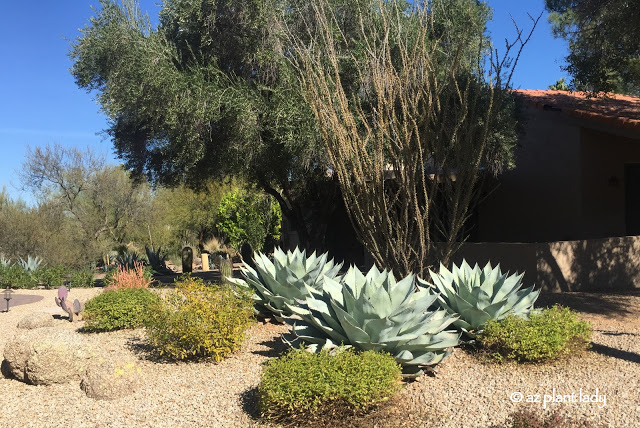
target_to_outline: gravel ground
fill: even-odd
[[[407,385],[394,399],[395,406],[386,410],[369,426],[446,427],[503,427],[509,414],[519,408],[529,408],[538,412],[559,412],[575,418],[584,418],[598,425],[613,427],[640,427],[640,296],[571,293],[540,298],[546,303],[560,302],[578,309],[594,326],[593,349],[582,356],[551,364],[527,366],[484,364],[463,350],[457,349],[452,356],[439,366],[435,377],[427,376]],[[255,413],[255,389],[259,381],[262,363],[285,349],[278,338],[287,327],[268,324],[257,324],[249,329],[247,339],[242,349],[221,363],[155,363],[144,344],[144,333],[140,330],[85,335],[105,355],[129,354],[140,362],[145,384],[131,395],[112,401],[97,401],[87,398],[77,384],[46,386],[31,386],[15,380],[0,378],[0,427],[236,427],[263,426],[252,418]],[[67,329],[79,329],[83,322],[69,323],[54,303],[55,290],[27,290],[19,293],[45,297],[42,301],[14,307],[7,313],[0,313],[0,353],[4,350],[5,343],[15,334],[18,321],[31,312],[47,311],[57,315],[56,326]],[[102,290],[98,289],[73,289],[69,297],[84,301]],[[555,394],[564,395],[565,403],[544,403],[545,395],[553,394],[555,387]],[[595,395],[606,403],[579,402],[578,394]],[[526,403],[527,397],[534,399],[539,395],[540,403]],[[514,403],[511,398],[519,398],[522,393],[523,403]]]

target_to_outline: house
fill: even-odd
[[[483,264],[490,260],[511,271],[526,271],[525,282],[535,283],[549,290],[619,290],[640,289],[640,98],[615,95],[608,98],[591,99],[580,93],[545,90],[517,90],[517,94],[523,105],[526,132],[516,151],[516,168],[501,175],[496,188],[478,207],[474,242],[466,243],[456,258]]]

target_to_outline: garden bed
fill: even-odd
[[[614,426],[640,426],[640,295],[569,294],[541,296],[541,302],[552,303],[559,301],[581,311],[581,315],[594,325],[593,348],[582,356],[544,365],[486,364],[467,351],[456,349],[452,356],[439,365],[435,377],[427,376],[407,385],[392,401],[392,405],[382,409],[359,425],[387,427],[401,426],[414,427],[442,426],[491,427],[505,426],[509,413],[526,407],[540,413],[560,412],[575,418],[586,418],[595,425]],[[132,395],[111,401],[96,401],[87,397],[76,384],[45,386],[31,386],[15,380],[0,378],[0,427],[44,426],[95,427],[135,426],[140,427],[231,427],[266,426],[255,420],[256,388],[259,382],[262,363],[285,349],[278,336],[288,330],[286,326],[257,323],[248,330],[247,338],[241,350],[220,363],[169,363],[157,361],[145,344],[143,330],[134,330],[84,335],[104,355],[129,355],[139,361],[145,383]],[[56,327],[74,330],[82,327],[82,322],[69,323],[54,302],[55,290],[24,290],[20,293],[45,297],[38,302],[12,307],[9,313],[0,313],[0,351],[4,351],[5,343],[15,334],[17,321],[31,312],[48,311],[56,315]],[[509,398],[515,393],[523,393],[523,401],[552,393],[554,388],[559,395],[576,394],[576,402],[548,403],[515,403]],[[100,292],[100,289],[73,289],[69,296],[84,301]],[[597,387],[599,399],[606,397],[606,404],[579,402],[578,394],[595,395]]]

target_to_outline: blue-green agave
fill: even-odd
[[[20,257],[18,260],[18,263],[24,271],[32,273],[39,269],[42,265],[43,259],[37,256],[35,258],[29,255],[26,261]]]
[[[439,273],[430,271],[432,285],[419,279],[419,284],[430,287],[439,293],[438,303],[451,314],[459,316],[458,320],[453,324],[463,330],[467,336],[474,337],[484,326],[489,320],[500,320],[511,314],[523,317],[528,317],[539,294],[539,290],[535,291],[533,286],[523,289],[521,280],[524,274],[516,275],[502,274],[499,265],[493,268],[489,262],[483,269],[476,264],[473,269],[464,259],[460,267],[453,264],[451,272],[441,264]]]
[[[294,304],[286,303],[289,308],[299,319],[293,318],[287,321],[292,323],[295,336],[312,350],[318,351],[323,348],[333,348],[343,345],[362,350],[387,351],[402,365],[406,374],[417,374],[421,372],[420,366],[435,365],[450,354],[450,348],[459,344],[460,334],[454,330],[450,331],[444,330],[458,318],[442,310],[429,310],[437,297],[428,289],[416,289],[415,277],[411,275],[397,282],[391,272],[385,270],[381,272],[374,266],[366,275],[352,266],[343,277],[336,279],[325,276],[322,289],[309,288],[306,298]]]
[[[255,270],[247,264],[241,271],[245,280],[228,278],[233,283],[250,287],[254,292],[253,298],[257,311],[266,314],[271,313],[276,320],[282,322],[284,318],[292,314],[286,304],[295,305],[297,300],[303,300],[311,289],[321,288],[323,277],[337,278],[343,263],[335,264],[332,259],[328,261],[328,254],[324,253],[317,256],[315,252],[307,257],[306,251],[297,249],[285,252],[277,247],[274,252],[273,262],[262,252],[254,253]]]

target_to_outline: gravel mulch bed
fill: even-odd
[[[582,356],[544,365],[485,364],[464,350],[456,349],[452,356],[439,366],[435,377],[427,376],[407,385],[393,400],[393,407],[382,409],[371,418],[369,427],[504,427],[509,414],[518,409],[529,408],[540,413],[560,412],[575,418],[584,418],[596,425],[615,427],[639,427],[640,421],[640,296],[572,293],[540,299],[548,304],[563,298],[563,303],[582,311],[583,317],[593,323],[594,331],[593,348]],[[143,330],[84,335],[105,355],[129,355],[138,360],[145,382],[134,394],[112,401],[96,401],[85,396],[76,383],[48,386],[34,386],[10,379],[0,378],[0,427],[236,427],[265,426],[255,420],[256,387],[259,382],[263,362],[285,349],[278,336],[288,330],[286,326],[258,323],[249,329],[243,348],[223,362],[177,363],[156,362],[145,344]],[[74,330],[81,328],[83,322],[69,323],[54,302],[55,290],[27,290],[20,293],[45,297],[38,302],[14,307],[7,313],[0,313],[0,353],[4,350],[5,343],[15,334],[18,321],[31,312],[44,311],[55,314],[57,327]],[[543,404],[544,395],[553,393],[569,396],[574,393],[594,395],[597,389],[600,400],[606,395],[606,403],[571,402]],[[68,297],[84,301],[99,293],[101,289],[73,289]],[[540,396],[540,403],[526,403],[527,396]],[[514,403],[511,398],[518,398],[523,393],[523,403]]]

